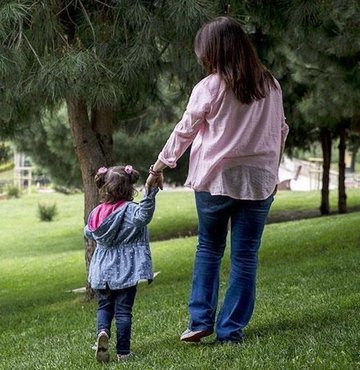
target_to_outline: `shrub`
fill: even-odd
[[[0,165],[0,172],[10,171],[11,170],[15,167],[14,163],[10,162],[5,163],[1,164]]]
[[[19,198],[21,195],[21,189],[19,187],[11,185],[8,185],[7,188],[6,192],[9,198]]]
[[[52,221],[55,216],[57,213],[57,208],[56,203],[49,204],[47,203],[38,203],[38,211],[39,217],[41,221],[48,221],[48,222]]]

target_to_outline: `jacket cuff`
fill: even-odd
[[[157,187],[151,187],[150,191],[146,196],[147,198],[154,199],[159,190],[159,188]]]

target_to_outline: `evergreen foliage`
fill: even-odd
[[[73,187],[81,189],[82,185],[80,169],[75,154],[68,125],[66,112],[64,108],[52,114],[46,113],[41,120],[33,121],[26,131],[26,135],[15,135],[17,150],[30,154],[33,162],[48,175],[55,184],[66,187]]]
[[[183,85],[188,81],[193,82],[194,73],[200,73],[193,60],[187,56],[192,53],[192,37],[201,24],[210,16],[206,1],[168,1],[164,2],[152,1],[76,1],[64,0],[36,1],[20,0],[11,2],[5,1],[0,2],[0,33],[2,48],[0,56],[0,68],[2,80],[16,89],[10,97],[23,99],[38,97],[42,106],[61,101],[65,98],[82,96],[90,106],[98,105],[109,106],[122,110],[122,107],[148,98],[151,94],[156,97],[157,80],[159,73],[175,73],[180,70],[182,75],[188,78],[179,80]]]
[[[307,91],[297,105],[307,125],[311,127],[310,132],[315,130],[322,142],[323,154],[323,184],[322,189],[323,197],[321,207],[322,214],[329,213],[328,173],[330,168],[331,148],[331,138],[339,137],[339,200],[338,207],[340,212],[346,212],[345,167],[345,160],[346,138],[352,130],[354,139],[354,132],[359,129],[360,73],[359,67],[360,45],[360,29],[359,24],[360,4],[356,1],[351,0],[343,1],[334,0],[327,2],[314,2],[312,11],[308,12],[311,21],[306,28],[299,28],[294,39],[289,38],[289,61],[294,72],[294,80],[307,86]]]
[[[10,159],[12,152],[11,148],[9,144],[9,143],[4,142],[0,142],[0,165],[8,162]]]
[[[114,127],[119,124],[116,120],[124,114],[133,119],[146,110],[150,103],[159,100],[160,76],[172,77],[179,74],[183,89],[201,70],[189,56],[192,51],[192,40],[196,31],[211,15],[212,1],[182,0],[159,1],[155,0],[96,0],[92,1],[78,0],[26,0],[8,1],[0,0],[0,100],[6,107],[0,114],[1,132],[7,135],[24,126],[43,116],[45,109],[54,110],[66,102],[73,145],[79,161],[85,198],[84,221],[98,202],[98,192],[93,180],[98,167],[114,165],[113,146]],[[87,269],[95,247],[95,242],[86,241],[85,258]],[[94,293],[88,288],[88,298]]]
[[[129,134],[133,149],[140,131],[142,149],[146,131],[153,123],[161,121],[161,111],[172,112],[165,122],[174,124],[181,116],[171,111],[163,96],[164,80],[174,80],[178,91],[189,93],[189,89],[201,75],[200,69],[196,66],[192,48],[192,38],[199,25],[213,14],[229,13],[240,21],[248,31],[262,60],[280,81],[283,89],[285,110],[291,128],[287,146],[289,151],[295,147],[309,148],[312,142],[319,139],[319,128],[329,126],[334,132],[337,125],[358,126],[359,74],[357,63],[359,52],[358,2],[352,0],[342,1],[278,1],[269,3],[261,1],[229,1],[225,2],[167,1],[160,6],[157,1],[109,1],[53,1],[47,2],[16,1],[0,3],[0,36],[4,40],[0,54],[0,75],[4,81],[3,86],[16,86],[16,90],[3,88],[0,113],[3,132],[7,133],[16,126],[9,124],[10,120],[29,122],[29,116],[35,116],[38,121],[43,105],[51,107],[68,96],[82,96],[92,106],[113,106],[115,111],[114,128]],[[17,124],[18,129],[25,133],[29,126]],[[129,156],[115,156],[116,161],[128,160]],[[152,154],[158,150],[153,142]],[[164,143],[159,138],[156,145]]]
[[[55,181],[63,185],[67,179],[78,186],[79,175],[75,175],[79,168],[71,158],[73,152],[66,140],[68,136],[62,122],[57,130],[46,112],[47,108],[56,111],[65,100],[81,99],[91,113],[90,122],[94,131],[102,131],[100,123],[95,122],[99,115],[95,112],[100,109],[111,110],[114,118],[112,124],[115,130],[133,133],[137,130],[137,122],[147,122],[141,127],[144,132],[152,124],[151,120],[159,121],[150,106],[157,106],[158,116],[165,114],[175,122],[173,110],[166,103],[162,94],[164,87],[164,77],[176,86],[180,94],[186,92],[202,74],[193,55],[192,41],[196,31],[216,10],[211,1],[110,1],[57,0],[43,1],[18,0],[14,1],[0,1],[0,102],[0,136],[16,138],[20,147],[33,154],[35,163],[54,168],[50,171]],[[62,131],[61,147],[57,148],[56,141],[48,136],[60,134],[54,131]],[[148,168],[149,163],[141,165]],[[160,149],[153,147],[152,152]]]

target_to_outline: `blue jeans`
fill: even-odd
[[[243,328],[248,324],[253,312],[255,301],[256,275],[258,260],[258,252],[264,227],[269,210],[273,200],[273,196],[261,201],[238,200],[225,196],[213,196],[207,192],[195,192],[196,205],[198,214],[199,225],[198,244],[194,263],[192,289],[189,302],[190,323],[189,328],[194,331],[199,330],[214,331],[215,319],[218,300],[219,278],[220,267],[225,248],[229,220],[231,220],[231,264],[226,293],[216,321],[216,333],[218,341],[227,341],[240,342],[243,337]]]
[[[116,346],[117,354],[126,354],[130,353],[131,324],[132,324],[132,308],[134,303],[136,292],[136,285],[125,289],[115,290],[106,289],[102,290],[97,290],[98,303],[97,320],[97,334],[104,330],[110,337],[111,333],[111,323],[114,317],[115,319],[117,334],[117,341]]]

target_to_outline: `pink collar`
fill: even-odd
[[[95,230],[101,225],[104,220],[121,206],[127,202],[125,200],[121,200],[115,203],[103,203],[97,206],[93,211],[91,217],[88,222],[88,226],[91,231]]]

